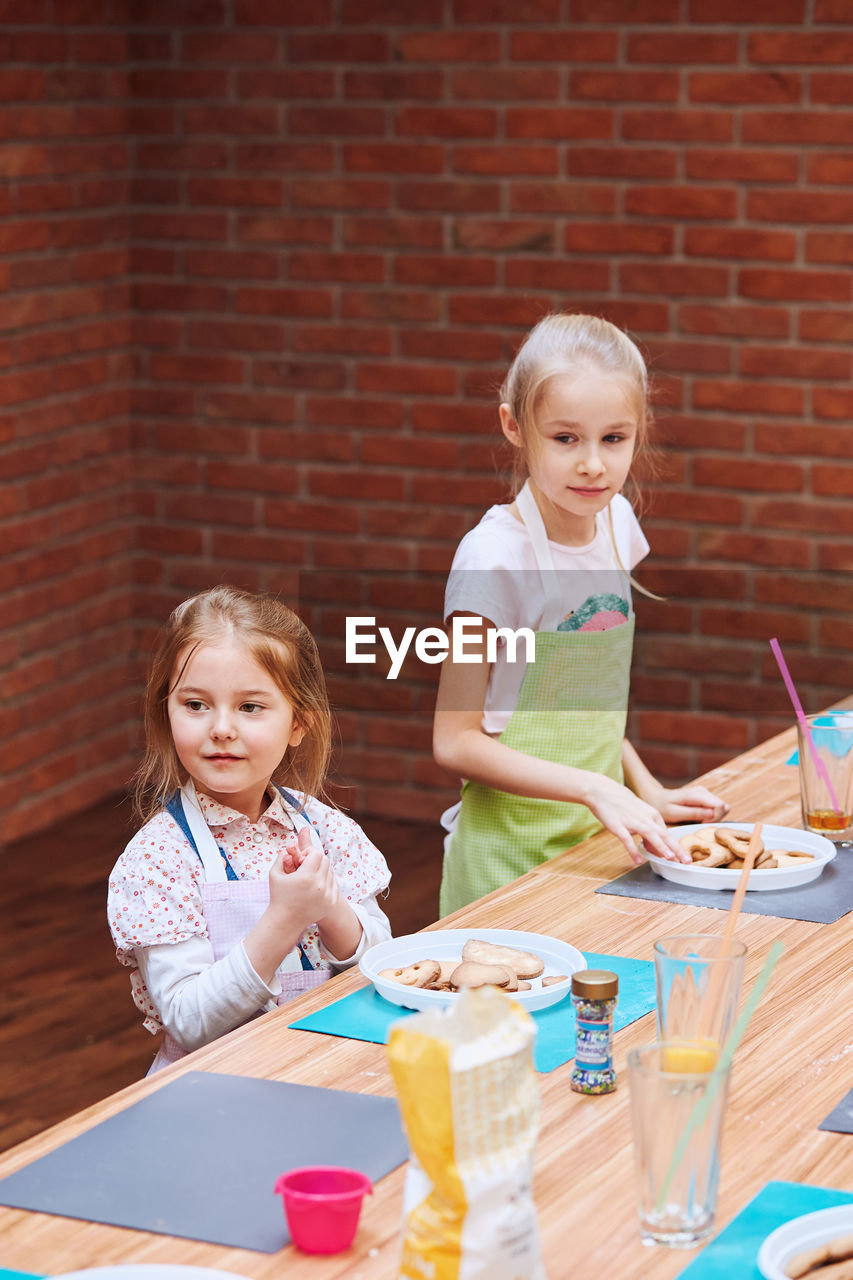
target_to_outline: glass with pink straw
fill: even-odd
[[[837,711],[807,716],[804,712],[777,639],[770,639],[770,645],[786,686],[797,720],[799,747],[799,774],[803,824],[806,829],[841,843],[853,840],[853,712]]]

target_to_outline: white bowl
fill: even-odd
[[[462,945],[471,938],[535,953],[545,962],[542,976],[530,980],[532,990],[508,993],[530,1011],[548,1007],[562,1000],[570,991],[572,973],[587,968],[587,963],[579,950],[561,940],[543,935],[515,930],[460,929],[455,930],[431,930],[395,938],[370,948],[359,960],[360,969],[383,998],[402,1007],[418,1010],[445,1007],[457,998],[456,992],[431,991],[407,986],[379,977],[380,971],[389,968],[400,968],[422,959],[461,960]],[[542,987],[542,977],[566,974],[566,981]]]
[[[800,1216],[785,1223],[770,1234],[762,1243],[757,1260],[759,1269],[765,1280],[788,1280],[784,1266],[798,1254],[817,1247],[839,1237],[853,1234],[853,1204],[846,1204]],[[822,1274],[819,1270],[814,1273],[814,1280]]]
[[[775,848],[805,852],[813,855],[812,860],[803,862],[802,866],[791,866],[751,871],[747,885],[747,891],[767,891],[790,888],[805,884],[819,877],[825,867],[836,855],[836,846],[825,837],[803,830],[765,824],[761,835],[765,848]],[[700,864],[686,864],[670,861],[648,852],[648,861],[654,872],[667,880],[695,888],[719,890],[736,888],[741,874],[739,869],[704,867]],[[701,829],[725,828],[750,834],[754,824],[724,822],[685,825],[671,828],[671,834],[677,839]]]

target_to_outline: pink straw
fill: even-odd
[[[772,638],[769,642],[782,676],[798,721],[801,726],[818,773],[826,785],[834,811],[837,815],[841,812],[838,800],[824,763],[816,749],[808,723],[779,644],[778,639]]]

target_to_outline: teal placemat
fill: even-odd
[[[697,1257],[678,1275],[677,1280],[763,1280],[757,1265],[757,1256],[763,1240],[774,1230],[788,1221],[801,1215],[853,1202],[853,1193],[789,1182],[770,1181]]]
[[[11,1270],[0,1268],[0,1280],[43,1280],[43,1273],[29,1273],[15,1270]]]
[[[391,1024],[413,1012],[388,1003],[370,985],[288,1025],[293,1028],[377,1043],[387,1043]],[[589,968],[604,968],[617,973],[619,980],[619,996],[614,1018],[614,1029],[619,1030],[653,1010],[655,1006],[654,964],[650,961],[583,952]],[[532,1014],[538,1028],[534,1046],[534,1063],[538,1072],[548,1072],[572,1059],[576,1050],[575,1014],[571,999],[567,997],[559,1003]]]

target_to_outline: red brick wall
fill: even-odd
[[[0,283],[0,749],[0,837],[12,838],[90,804],[126,777],[132,757],[133,545],[133,502],[128,409],[132,379],[127,252],[132,150],[127,119],[127,36],[79,10],[84,25],[50,23],[53,6],[35,3],[4,6],[0,39]]]
[[[62,175],[59,186],[116,190],[131,173],[128,276],[134,327],[133,452],[117,496],[137,490],[135,555],[95,557],[98,597],[125,589],[109,576],[130,564],[142,637],[184,593],[220,579],[282,591],[299,602],[320,637],[341,722],[341,772],[355,786],[345,799],[359,811],[431,817],[455,788],[432,764],[428,737],[435,670],[411,663],[397,683],[343,665],[343,616],[374,612],[382,623],[427,625],[440,615],[441,583],[457,539],[504,490],[495,467],[495,390],[522,332],[549,308],[595,310],[630,328],[654,370],[662,462],[644,522],[655,553],[641,579],[669,600],[640,605],[633,730],[649,762],[669,777],[690,777],[791,720],[766,641],[778,634],[808,706],[822,704],[853,686],[848,576],[853,563],[853,454],[851,369],[853,10],[847,0],[778,0],[735,6],[724,0],[452,0],[390,5],[386,0],[200,0],[134,9],[122,73],[88,66],[92,16],[108,17],[108,2],[78,3],[66,30],[42,31],[75,52],[41,56],[75,73],[78,97],[119,97],[128,115],[124,134],[110,114],[100,137],[62,136],[62,153],[103,155],[98,178]],[[74,359],[43,353],[29,392],[55,409],[100,394],[101,351],[83,388],[62,396],[43,384]],[[57,111],[49,80],[31,81],[27,54],[18,93],[32,113]],[[29,609],[42,590],[23,550],[12,600]],[[123,302],[99,279],[110,339],[121,344]],[[3,662],[18,675],[22,621],[0,628]],[[79,247],[15,249],[2,262],[83,255]],[[0,435],[1,465],[23,429]],[[65,207],[50,217],[60,227],[84,216]],[[15,294],[29,301],[40,289],[21,280]],[[31,368],[12,352],[10,378]],[[12,202],[0,230],[23,219]],[[3,510],[4,528],[31,517]],[[54,723],[45,711],[25,735]],[[20,776],[27,795],[45,784]],[[81,429],[75,413],[62,444]]]

